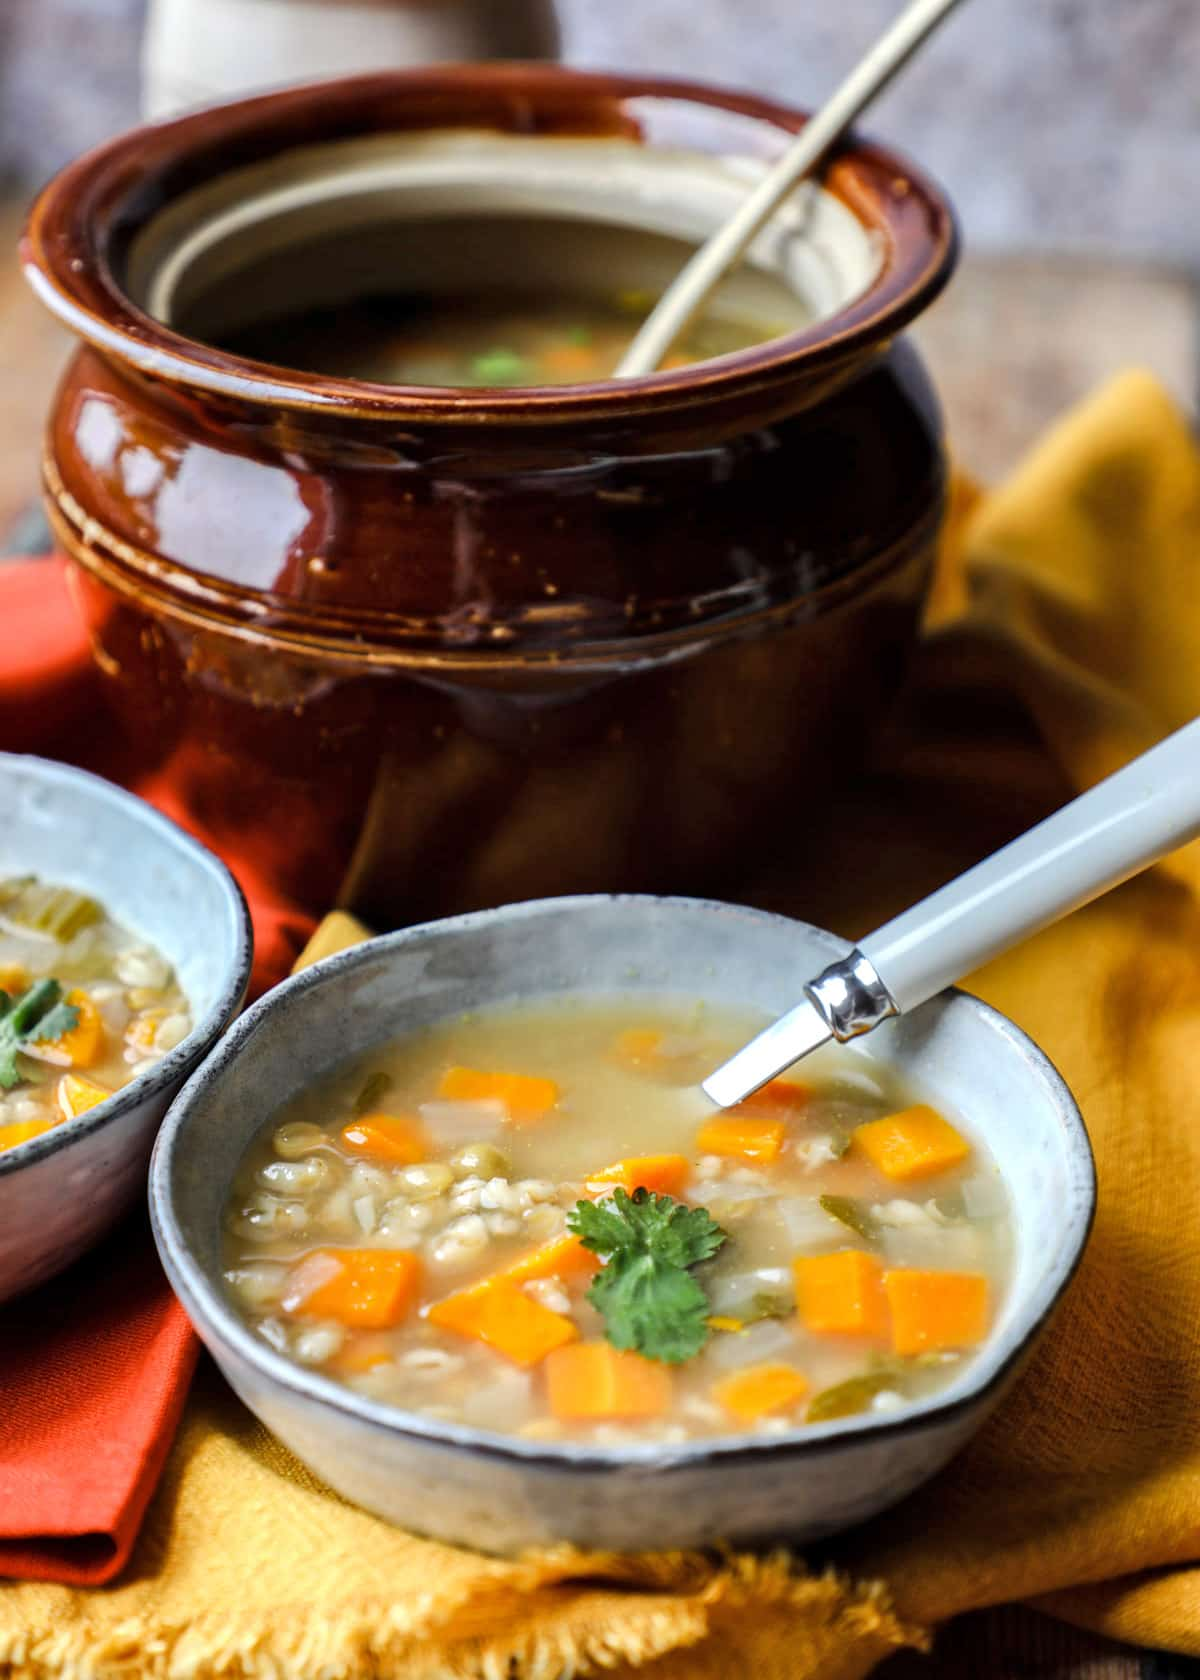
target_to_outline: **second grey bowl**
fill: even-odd
[[[251,971],[252,937],[248,913],[239,889],[223,863],[143,800],[87,772],[37,757],[0,754],[0,875],[31,874],[95,897],[113,917],[154,946],[172,963],[191,1008],[192,1030],[154,1066],[94,1108],[0,1154],[0,1302],[26,1291],[63,1269],[93,1244],[142,1193],[152,1142],[169,1102],[242,1005]]]
[[[988,1340],[954,1384],[895,1413],[852,1417],[767,1438],[731,1435],[675,1445],[620,1447],[540,1443],[444,1422],[374,1402],[277,1354],[242,1322],[222,1289],[221,1233],[224,1205],[239,1158],[271,1114],[312,1081],[352,1055],[465,1011],[571,993],[603,997],[688,996],[776,1015],[795,1003],[806,980],[849,948],[831,934],[781,917],[709,901],[639,897],[581,897],[514,905],[400,931],[333,956],[289,981],[252,1007],[187,1085],[162,1128],[151,1165],[151,1211],[160,1254],[172,1284],[226,1377],[251,1410],[328,1483],[351,1500],[404,1527],[499,1554],[565,1539],[580,1546],[630,1550],[808,1540],[857,1523],[900,1498],[942,1466],[992,1411],[1017,1373],[1078,1263],[1091,1222],[1095,1192],[1091,1152],[1077,1107],[1051,1063],[1010,1021],[966,993],[946,993],[907,1018],[889,1022],[846,1054],[883,1060],[987,1141],[1009,1189],[1016,1225],[1013,1275]]]

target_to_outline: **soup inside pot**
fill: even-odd
[[[642,229],[532,217],[479,215],[387,222],[335,235],[317,233],[187,292],[177,318],[183,330],[242,357],[313,374],[390,384],[473,388],[567,384],[607,379],[669,279],[685,262],[692,248],[682,240]],[[718,288],[705,313],[685,331],[663,364],[672,369],[732,353],[808,324],[813,314],[782,276],[747,268]]]
[[[570,384],[609,379],[656,299],[631,289],[606,298],[549,293],[533,299],[517,291],[496,291],[489,295],[374,294],[355,298],[344,305],[312,308],[271,319],[223,340],[223,347],[252,359],[315,373],[397,385],[479,387]],[[688,329],[662,363],[666,370],[744,349],[783,330],[766,324],[708,317]]]
[[[685,1002],[615,1003],[580,998],[457,1019],[356,1060],[282,1108],[245,1156],[230,1196],[226,1224],[226,1286],[241,1315],[276,1349],[367,1395],[433,1416],[530,1438],[662,1442],[741,1431],[769,1434],[854,1413],[891,1411],[949,1384],[986,1336],[1010,1271],[1011,1227],[1005,1191],[993,1162],[961,1121],[940,1115],[872,1059],[844,1050],[818,1057],[729,1113],[714,1113],[696,1083],[763,1022]]]

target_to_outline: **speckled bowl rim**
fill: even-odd
[[[100,1130],[152,1096],[180,1083],[202,1060],[242,1004],[248,988],[253,956],[252,927],[244,895],[230,871],[213,853],[141,798],[90,772],[34,755],[0,753],[0,784],[9,765],[49,783],[71,787],[85,799],[123,809],[172,848],[188,867],[211,877],[226,898],[237,926],[237,952],[216,1000],[185,1038],[150,1069],[83,1114],[55,1124],[49,1132],[0,1152],[0,1178],[4,1178],[72,1146],[82,1138]],[[105,896],[103,882],[97,880],[93,890],[103,903]]]
[[[203,1339],[217,1348],[226,1346],[268,1381],[317,1406],[404,1437],[483,1458],[601,1473],[623,1466],[655,1470],[703,1467],[753,1459],[802,1457],[938,1427],[970,1409],[1007,1381],[1052,1315],[1084,1252],[1096,1210],[1095,1162],[1081,1114],[1062,1076],[1033,1040],[998,1010],[956,987],[941,995],[966,1005],[1026,1063],[1030,1079],[1047,1089],[1054,1103],[1081,1189],[1086,1192],[1086,1217],[1079,1221],[1077,1238],[1033,1288],[1005,1342],[983,1349],[948,1395],[911,1402],[900,1415],[859,1416],[801,1427],[786,1435],[748,1439],[743,1435],[707,1437],[679,1445],[650,1444],[614,1447],[529,1441],[428,1417],[370,1399],[310,1371],[273,1350],[245,1326],[193,1254],[174,1212],[171,1181],[174,1150],[186,1146],[190,1115],[251,1038],[267,1030],[279,1006],[301,993],[331,985],[383,951],[402,949],[431,935],[459,937],[499,918],[510,920],[570,907],[641,904],[787,924],[827,943],[832,957],[845,954],[849,945],[826,931],[788,917],[714,900],[663,895],[595,894],[536,900],[415,925],[364,942],[316,963],[272,990],[249,1009],[177,1096],[157,1137],[150,1168],[149,1197],[153,1234],[168,1279]]]

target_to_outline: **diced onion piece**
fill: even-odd
[[[705,1360],[721,1370],[733,1370],[795,1356],[798,1346],[796,1330],[790,1321],[772,1319],[753,1324],[740,1333],[714,1335],[705,1350]]]
[[[745,1322],[750,1320],[756,1304],[767,1298],[772,1302],[777,1301],[788,1311],[794,1299],[794,1279],[790,1268],[767,1267],[712,1278],[706,1286],[711,1310],[715,1316],[727,1316]]]
[[[799,1249],[840,1246],[845,1242],[846,1228],[842,1223],[827,1213],[816,1196],[785,1196],[778,1199],[776,1209],[790,1240]]]
[[[495,1098],[476,1101],[431,1101],[420,1104],[419,1112],[432,1140],[439,1146],[451,1147],[467,1143],[493,1141],[502,1134],[507,1118],[506,1106]]]

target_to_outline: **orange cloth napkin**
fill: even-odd
[[[93,1254],[25,1299],[0,1308],[0,1575],[86,1584],[108,1581],[124,1567],[171,1444],[194,1366],[197,1344],[159,1269],[143,1213],[137,1212]],[[96,723],[103,713],[86,640],[57,560],[0,564],[0,748],[73,759],[121,781],[124,777]],[[284,975],[313,924],[230,859],[247,893],[256,932],[255,989],[260,990]],[[168,772],[136,790],[195,833],[173,792]]]
[[[972,984],[1041,1041],[1076,1091],[1096,1147],[1101,1193],[1093,1241],[1061,1312],[1005,1406],[941,1475],[892,1512],[808,1556],[609,1555],[558,1550],[499,1560],[407,1535],[338,1500],[250,1418],[205,1366],[125,1578],[100,1593],[25,1581],[0,1589],[0,1666],[12,1680],[133,1674],[171,1680],[546,1680],[602,1674],[610,1680],[857,1680],[898,1645],[928,1642],[938,1621],[970,1608],[1019,1598],[1119,1637],[1200,1654],[1200,1244],[1200,848],[1193,847],[988,966]],[[1106,768],[1200,711],[1200,455],[1184,422],[1149,378],[1130,374],[1065,421],[1006,487],[963,506],[937,594],[937,626],[921,652],[914,684],[863,781],[811,813],[785,866],[747,890],[756,899],[858,935],[1043,815]]]

